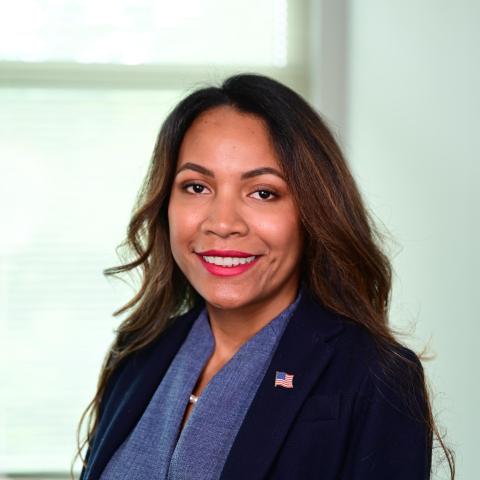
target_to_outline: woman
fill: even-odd
[[[438,435],[432,415],[421,364],[415,354],[396,341],[386,321],[391,282],[391,269],[346,163],[332,135],[314,110],[296,93],[272,79],[256,75],[237,75],[226,80],[220,88],[205,88],[192,93],[173,110],[162,126],[149,170],[129,227],[127,243],[135,256],[130,263],[105,271],[112,275],[141,268],[143,282],[137,295],[116,314],[130,310],[105,360],[92,408],[87,455],[81,479],[135,479],[424,479],[430,477],[433,433]],[[445,448],[453,477],[453,458]]]

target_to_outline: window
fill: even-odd
[[[119,282],[105,280],[102,269],[119,263],[113,251],[123,238],[134,199],[147,167],[159,127],[166,114],[188,90],[206,82],[217,82],[230,73],[249,70],[272,75],[302,92],[306,89],[304,2],[281,0],[246,0],[237,3],[220,0],[186,0],[174,2],[155,0],[123,0],[96,2],[92,0],[17,0],[2,11],[0,22],[0,200],[2,231],[0,238],[0,474],[56,472],[67,473],[75,450],[75,432],[79,417],[94,394],[99,368],[119,320],[110,315],[133,295],[133,290]]]

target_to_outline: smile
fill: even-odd
[[[258,256],[241,257],[231,257],[209,256],[201,255],[197,254],[197,256],[200,260],[203,266],[210,274],[218,276],[230,276],[239,275],[245,272],[254,266],[257,262],[259,258]]]
[[[225,267],[229,267],[247,264],[255,260],[255,256],[245,258],[237,257],[231,257],[209,256],[204,256],[202,257],[207,263]]]

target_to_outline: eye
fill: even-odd
[[[265,200],[272,200],[272,199],[277,197],[277,194],[270,190],[266,189],[260,189],[256,191],[251,195],[257,195],[257,193],[259,198],[256,199]]]
[[[206,188],[205,186],[199,183],[189,183],[182,186],[182,190],[183,190],[191,194],[202,194]]]

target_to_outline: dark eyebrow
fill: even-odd
[[[277,176],[284,180],[285,179],[281,172],[273,168],[269,167],[262,167],[256,169],[245,172],[241,175],[241,180],[247,179],[266,174],[272,174]],[[193,163],[187,162],[181,167],[177,170],[176,175],[182,171],[188,169],[202,174],[213,178],[215,177],[214,172],[200,165]]]

